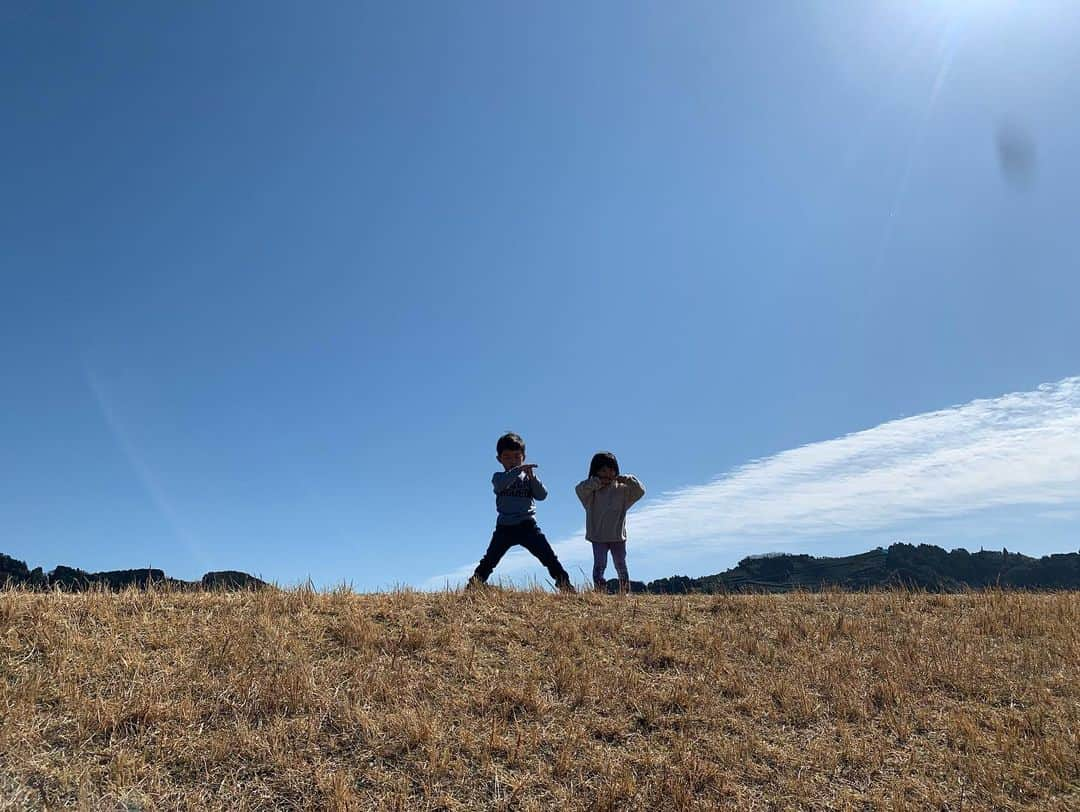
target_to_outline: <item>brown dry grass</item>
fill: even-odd
[[[905,593],[701,597],[564,595],[528,592],[350,594],[298,590],[240,594],[0,594],[0,806],[13,807],[300,809],[772,809],[803,808],[1078,809],[1080,802],[1080,594],[973,594],[952,596]]]

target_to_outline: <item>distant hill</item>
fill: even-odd
[[[1080,553],[1058,554],[1036,558],[1002,550],[971,553],[963,549],[948,551],[936,546],[898,543],[857,555],[838,557],[819,557],[785,554],[747,557],[725,572],[697,578],[677,576],[631,585],[634,590],[656,593],[779,592],[833,588],[852,590],[896,586],[946,592],[995,587],[1035,590],[1080,589]],[[618,583],[611,580],[608,588],[613,589]]]
[[[814,591],[824,589],[860,590],[896,586],[944,592],[993,587],[1033,590],[1080,590],[1080,553],[1065,553],[1036,558],[1002,550],[971,553],[963,549],[948,551],[936,546],[898,543],[857,555],[838,557],[780,554],[755,555],[744,558],[733,569],[701,577],[674,576],[648,582],[631,582],[632,591],[665,594],[693,593]],[[166,585],[176,588],[245,589],[266,587],[265,581],[239,571],[208,572],[196,583],[167,577],[161,569],[116,570],[93,573],[61,565],[46,574],[40,567],[30,570],[25,563],[0,553],[0,586],[77,591],[92,589],[120,590],[132,586]],[[616,591],[617,581],[608,581],[609,591]]]
[[[30,570],[25,562],[0,553],[0,587],[20,587],[30,589],[48,589],[59,588],[65,591],[83,591],[91,589],[101,589],[116,591],[130,587],[145,588],[153,584],[184,589],[242,589],[261,588],[268,585],[261,580],[244,572],[231,571],[208,572],[196,583],[167,577],[162,570],[149,568],[141,569],[106,571],[93,573],[62,565],[45,574],[41,567]]]

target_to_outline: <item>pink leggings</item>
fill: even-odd
[[[608,551],[610,551],[613,562],[620,581],[628,581],[629,577],[626,565],[626,542],[601,543],[592,542],[594,560],[593,571],[593,581],[595,586],[600,587],[605,586],[604,574],[607,564]]]

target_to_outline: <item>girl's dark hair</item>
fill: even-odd
[[[522,438],[514,432],[508,432],[499,438],[497,442],[497,454],[501,454],[505,450],[509,450],[525,452],[525,444]]]
[[[598,452],[592,458],[589,469],[589,478],[596,476],[600,469],[606,467],[610,467],[614,470],[616,475],[620,474],[618,462],[614,454],[607,452]]]

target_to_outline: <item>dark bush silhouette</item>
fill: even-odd
[[[262,588],[268,586],[265,582],[244,572],[234,571],[208,572],[198,583],[168,578],[162,570],[153,568],[107,571],[93,573],[62,565],[45,574],[40,567],[29,570],[26,563],[0,553],[0,588],[18,587],[35,590],[56,589],[73,592],[97,589],[109,591],[117,591],[132,587],[144,589],[154,586],[165,586],[182,589],[208,588],[229,590]]]
[[[262,588],[268,585],[263,581],[242,571],[217,571],[205,573],[201,580],[202,587],[208,589],[242,590]]]
[[[32,588],[42,588],[46,583],[47,579],[40,567],[30,571],[25,563],[4,554],[0,554],[0,587],[17,585]]]

